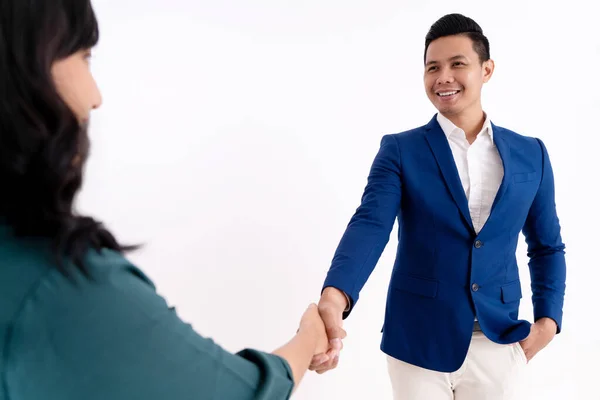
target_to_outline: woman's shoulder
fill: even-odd
[[[89,250],[84,259],[85,268],[92,280],[99,282],[109,282],[124,276],[132,277],[143,282],[153,288],[151,289],[156,289],[152,280],[140,269],[121,253],[114,250],[105,249],[99,250]]]
[[[155,286],[145,273],[138,268],[120,253],[109,249],[89,250],[83,260],[84,270],[80,269],[70,262],[65,263],[66,268],[62,272],[54,255],[50,241],[41,239],[19,238],[5,235],[0,242],[0,329],[9,327],[12,320],[17,318],[20,310],[26,303],[28,298],[34,296],[41,290],[59,296],[63,293],[68,293],[67,286],[77,286],[82,287],[92,284],[97,286],[118,284],[123,279],[141,281],[155,291]]]

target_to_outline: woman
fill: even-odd
[[[316,307],[312,304],[302,317],[298,332],[288,343],[271,354],[248,349],[234,355],[227,352],[210,340],[200,336],[184,323],[156,292],[152,282],[122,255],[131,248],[121,245],[110,232],[92,218],[75,215],[72,202],[82,183],[82,171],[88,148],[86,125],[91,110],[100,106],[101,98],[88,66],[90,50],[98,40],[97,22],[89,0],[0,0],[0,246],[0,400],[138,399],[287,399],[308,368],[312,356],[327,348],[326,333]]]

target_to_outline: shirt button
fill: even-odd
[[[476,283],[475,282],[472,286],[472,290],[475,292],[477,292],[479,289],[479,285]]]
[[[481,248],[483,246],[483,242],[479,240],[476,240],[474,245],[476,249],[477,248]]]

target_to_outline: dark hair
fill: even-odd
[[[0,0],[0,182],[2,186],[0,197],[0,219],[4,219],[18,236],[51,238],[60,270],[66,272],[63,260],[73,261],[85,274],[84,255],[90,249],[108,248],[120,252],[134,248],[120,245],[111,233],[91,217],[76,215],[73,205],[74,199],[82,184],[83,168],[88,155],[89,143],[86,126],[82,124],[58,93],[51,75],[52,64],[79,51],[94,47],[99,39],[98,25],[90,0]]]
[[[481,63],[490,59],[490,50],[489,41],[483,33],[482,28],[472,19],[460,14],[455,13],[445,15],[434,23],[427,34],[425,40],[424,63],[426,59],[426,53],[430,43],[438,38],[455,35],[464,35],[470,38],[473,43],[473,49],[478,55]]]

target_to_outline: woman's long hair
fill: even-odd
[[[83,167],[88,154],[89,142],[86,126],[82,126],[75,115],[58,93],[51,75],[52,64],[81,50],[95,47],[99,38],[98,24],[89,0],[0,0],[0,215],[12,228],[17,236],[45,237],[52,239],[57,259],[72,261],[85,273],[84,256],[88,250],[106,248],[121,252],[131,248],[120,245],[112,234],[93,218],[74,214],[74,199],[82,184]],[[59,268],[65,272],[65,264],[59,262]]]

